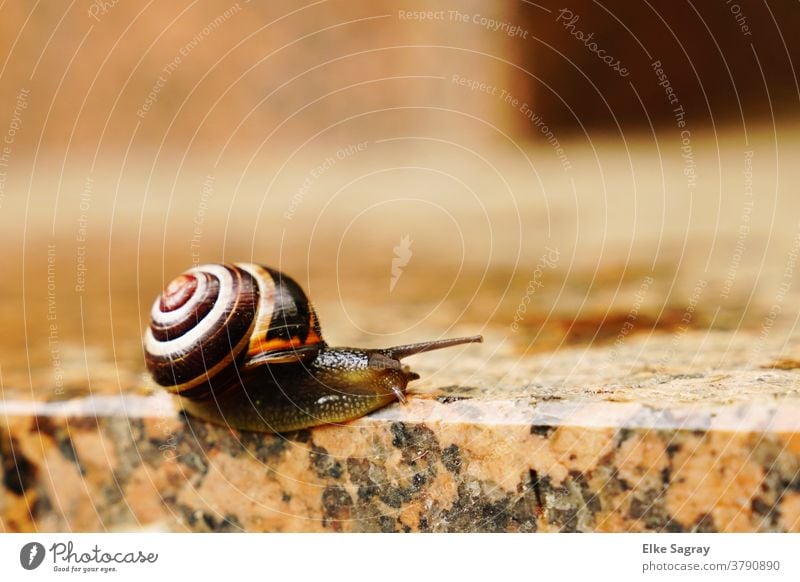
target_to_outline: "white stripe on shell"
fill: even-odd
[[[197,267],[188,271],[206,271],[218,276],[220,284],[219,295],[212,309],[200,320],[196,326],[190,329],[182,336],[166,341],[158,341],[153,335],[149,326],[145,334],[145,349],[154,356],[159,357],[169,356],[173,359],[187,353],[203,338],[207,336],[209,331],[228,313],[233,303],[232,298],[233,278],[230,272],[222,265],[209,264]]]
[[[205,383],[213,380],[217,374],[230,365],[234,358],[234,354],[240,354],[247,346],[251,330],[248,330],[239,343],[231,350],[226,355],[222,360],[210,368],[203,370],[200,374],[184,383],[165,387],[169,391],[178,394]]]
[[[275,301],[275,292],[276,288],[275,283],[270,273],[261,265],[249,263],[236,263],[236,266],[251,274],[257,282],[260,296],[259,303],[257,307],[255,324],[251,336],[249,351],[259,348],[262,341],[263,341],[272,321]]]
[[[151,309],[151,317],[154,322],[163,327],[169,327],[185,319],[197,306],[202,301],[207,290],[210,284],[207,278],[201,274],[200,276],[196,276],[197,286],[194,293],[184,305],[177,309],[167,312],[162,311],[160,307],[161,295],[156,299]],[[187,271],[184,275],[196,272],[200,272],[208,266],[202,266]]]

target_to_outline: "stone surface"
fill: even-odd
[[[734,367],[726,363],[753,346],[753,336],[690,332],[683,336],[671,368],[658,363],[671,338],[630,338],[625,344],[545,353],[519,361],[509,352],[489,370],[480,367],[481,355],[464,348],[458,357],[460,373],[470,376],[470,385],[421,382],[407,405],[393,405],[357,422],[281,435],[239,433],[188,418],[178,411],[168,395],[130,387],[124,394],[105,393],[45,402],[6,392],[0,405],[3,487],[0,497],[0,524],[5,531],[89,531],[151,528],[187,531],[800,531],[800,404],[795,367],[786,360]],[[421,372],[445,369],[445,352],[419,357],[415,365]],[[635,368],[621,366],[636,354]],[[477,350],[492,350],[491,341]],[[497,378],[500,368],[511,372]]]

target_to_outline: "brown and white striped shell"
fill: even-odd
[[[271,365],[290,364],[314,357],[324,345],[318,320],[311,304],[301,287],[291,278],[274,269],[255,264],[238,263],[233,265],[209,264],[192,268],[171,281],[152,306],[150,324],[145,333],[144,342],[146,365],[156,382],[173,392],[189,398],[204,398],[239,385],[239,379],[245,368],[260,364]]]

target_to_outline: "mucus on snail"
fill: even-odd
[[[150,324],[144,335],[145,363],[155,382],[177,395],[187,413],[210,422],[248,431],[285,432],[323,424],[350,421],[398,400],[405,403],[407,383],[420,377],[400,362],[407,356],[452,346],[482,341],[481,336],[436,340],[381,349],[330,347],[323,341],[319,320],[303,289],[289,276],[260,264],[208,264],[190,269],[172,280],[152,305]]]

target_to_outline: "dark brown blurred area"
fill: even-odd
[[[254,145],[298,135],[335,138],[361,123],[382,129],[447,127],[458,134],[502,132],[517,137],[543,138],[542,132],[519,109],[525,103],[559,136],[598,130],[620,132],[673,123],[673,113],[651,65],[658,60],[693,125],[746,124],[797,115],[798,101],[797,59],[800,12],[797,2],[570,2],[402,2],[342,0],[278,3],[219,0],[142,3],[109,0],[32,4],[17,0],[4,3],[0,23],[0,52],[3,56],[0,121],[9,122],[20,90],[29,90],[24,128],[15,145],[15,153],[76,148],[92,152],[111,146],[136,150],[167,147],[178,149]],[[629,74],[624,77],[601,60],[598,51],[619,61]]]
[[[524,63],[538,78],[529,80],[529,92],[536,92],[536,105],[563,132],[602,129],[618,132],[674,124],[673,107],[667,102],[664,83],[656,75],[656,68],[662,68],[692,124],[718,127],[727,123],[741,127],[773,119],[795,121],[800,110],[797,65],[800,60],[800,5],[796,2],[759,2],[744,0],[720,0],[711,2],[656,0],[637,2],[595,2],[583,1],[537,3],[554,11],[549,15],[530,5],[520,9],[520,17],[535,34],[537,42],[524,44]],[[622,62],[629,74],[623,79],[575,36],[580,32],[595,36],[590,40]]]

